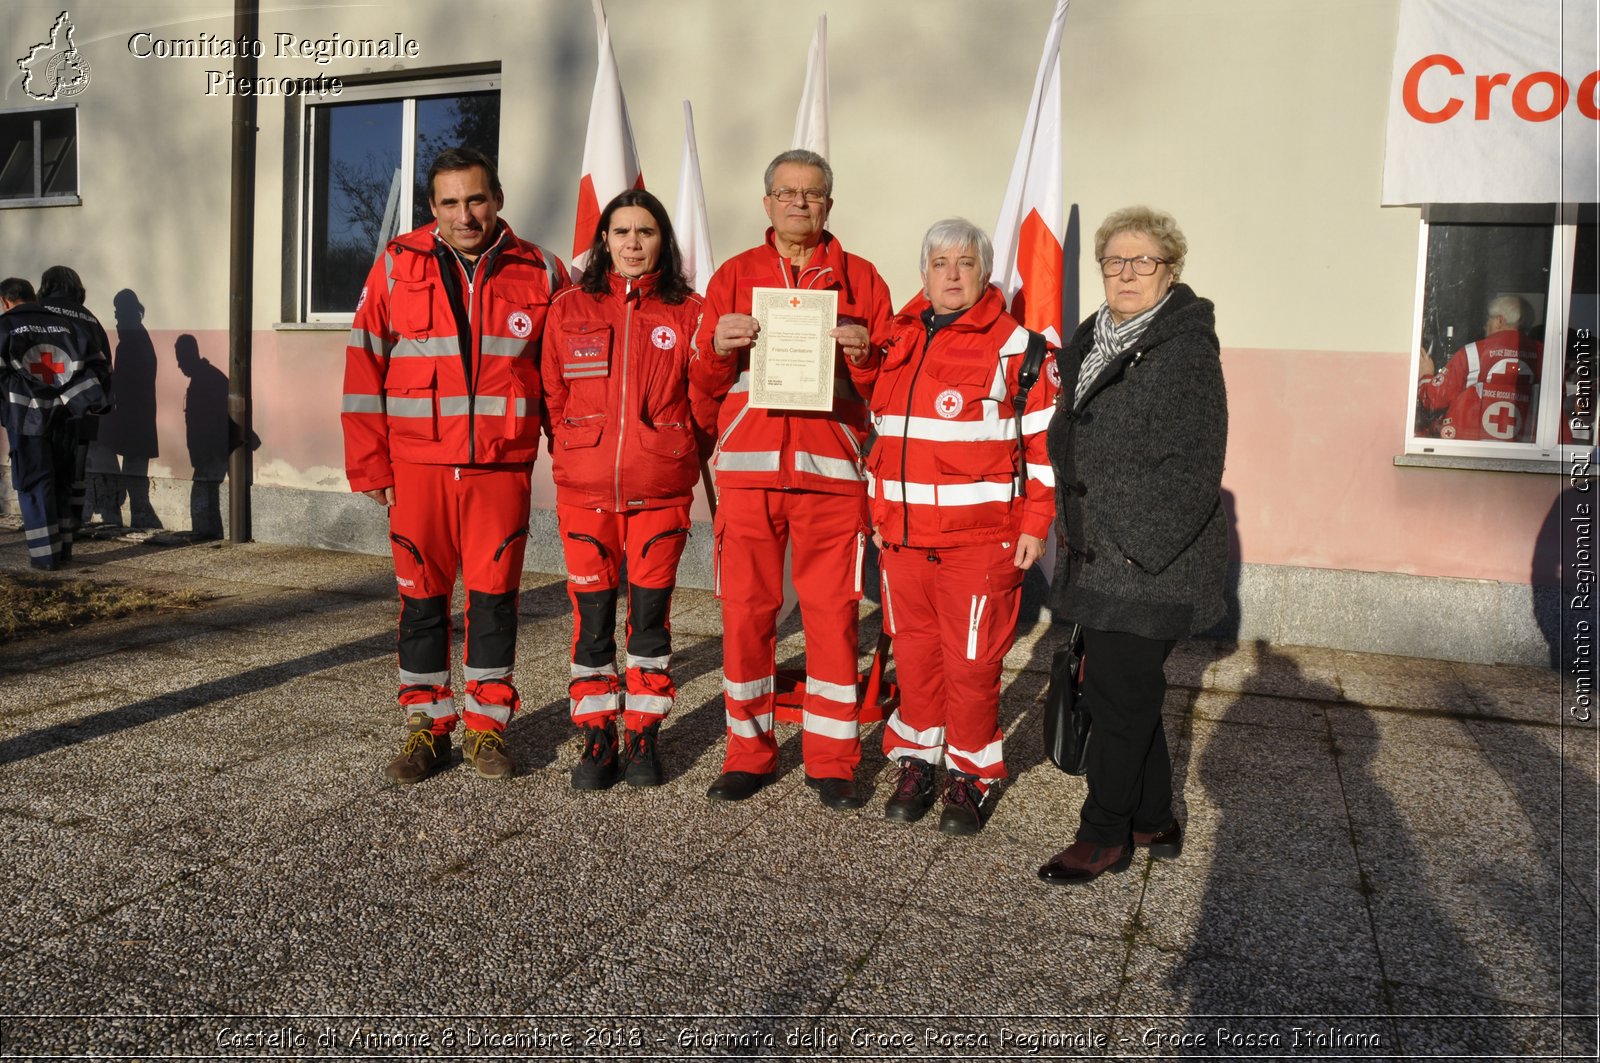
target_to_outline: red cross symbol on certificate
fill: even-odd
[[[28,366],[28,371],[37,376],[41,383],[51,383],[53,378],[63,373],[66,368],[65,362],[57,363],[52,361],[48,353],[43,353],[39,361]]]
[[[798,297],[792,296],[789,302],[792,308],[797,308],[802,304]]]

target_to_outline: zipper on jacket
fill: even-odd
[[[624,329],[619,354],[621,362],[620,400],[617,417],[613,419],[617,427],[614,469],[614,502],[617,513],[624,510],[622,486],[622,462],[623,444],[629,419],[628,396],[628,366],[631,359],[631,324],[633,312],[632,299],[632,278],[625,278],[623,303],[624,311]]]
[[[926,333],[922,355],[915,368],[908,388],[902,428],[901,483],[902,546],[909,546],[909,529],[910,505],[907,489],[907,469],[909,442],[909,423],[913,415],[914,408],[912,403],[915,387],[921,371],[925,364],[935,329],[931,323],[926,323],[925,327]],[[937,502],[937,489],[935,485],[935,505]]]
[[[473,264],[473,270],[467,271],[467,294],[468,328],[474,342],[472,348],[463,354],[469,362],[473,362],[472,369],[480,368],[481,358],[477,358],[482,341],[474,326],[477,294],[476,275],[481,267],[487,272],[485,263],[493,253],[492,248],[479,257]],[[479,374],[475,371],[468,374],[467,402],[468,456],[469,464],[476,461],[475,447],[476,439],[476,392]],[[513,401],[508,393],[507,402]]]

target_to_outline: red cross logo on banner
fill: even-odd
[[[797,296],[792,296],[789,302],[791,307],[797,309],[800,307],[801,303]]]
[[[1492,404],[1484,410],[1482,421],[1485,432],[1493,438],[1501,440],[1511,440],[1516,436],[1517,412],[1515,405],[1506,401],[1500,401]]]
[[[63,375],[67,367],[65,361],[58,363],[52,361],[48,351],[41,351],[38,361],[30,361],[28,365],[28,371],[38,377],[42,384],[52,384],[55,378]]]

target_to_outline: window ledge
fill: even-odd
[[[1564,474],[1570,470],[1560,459],[1524,459],[1492,458],[1436,454],[1401,454],[1394,457],[1394,466],[1401,467],[1442,468],[1497,472],[1555,474]]]
[[[329,332],[348,333],[352,327],[349,323],[329,322],[274,322],[271,327],[273,331],[286,331]]]
[[[22,199],[6,199],[0,200],[0,209],[9,209],[66,206],[76,206],[81,205],[81,198],[77,195],[64,195]]]

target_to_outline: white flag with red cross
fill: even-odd
[[[995,255],[992,280],[1002,291],[1013,315],[1028,328],[1045,334],[1054,345],[1062,342],[1063,239],[1064,231],[1060,82],[1060,47],[1069,0],[1057,0],[1034,85],[1031,102],[994,234]]]
[[[644,183],[628,112],[612,47],[602,0],[593,0],[598,40],[598,61],[583,155],[573,241],[572,264],[576,273],[585,265],[603,207],[616,195],[630,188],[644,188]]]

